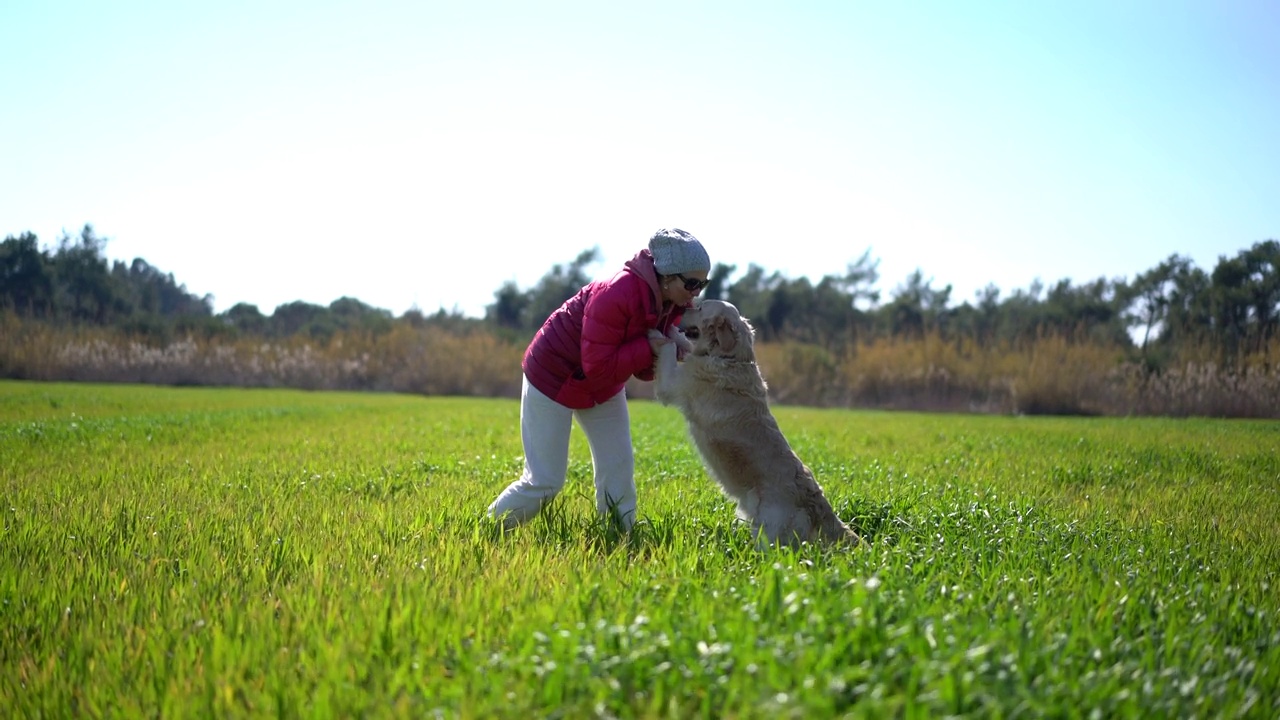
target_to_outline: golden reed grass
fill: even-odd
[[[22,321],[10,316],[0,316],[0,376],[19,379],[254,387],[293,387],[302,389],[391,391],[435,395],[517,396],[520,385],[520,360],[524,349],[484,332],[457,332],[435,327],[397,326],[385,333],[340,332],[324,343],[298,337],[268,342],[259,339],[185,338],[158,347],[111,329],[54,327]]]
[[[1161,371],[1151,370],[1126,349],[1087,342],[1073,342],[1060,335],[1045,335],[1027,343],[983,345],[967,339],[947,340],[935,334],[915,339],[879,339],[834,353],[817,346],[786,342],[759,345],[756,354],[774,402],[826,406],[942,411],[1082,415],[1155,415],[1280,418],[1280,341],[1271,341],[1263,350],[1228,366],[1207,359],[1203,348],[1194,349],[1195,360],[1184,360]]]
[[[1273,340],[1256,353],[1225,366],[1210,349],[1195,347],[1161,371],[1151,371],[1128,350],[1047,335],[1017,346],[944,339],[935,333],[914,339],[884,338],[832,352],[819,346],[793,342],[763,343],[757,347],[758,360],[775,404],[995,413],[1255,417],[1280,418],[1280,340]],[[53,327],[0,312],[0,376],[19,379],[407,392],[414,394],[518,397],[523,344],[480,329],[397,324],[386,333],[340,332],[323,342],[296,337],[280,341],[189,337],[157,347],[112,329]],[[652,397],[651,384],[632,381],[627,390],[636,397]]]

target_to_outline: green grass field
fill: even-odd
[[[780,424],[843,516],[871,542],[856,552],[759,550],[702,469],[675,411],[642,401],[631,404],[642,520],[628,537],[595,520],[586,440],[575,430],[567,492],[534,523],[504,536],[481,518],[485,506],[521,469],[516,401],[383,395],[0,382],[0,571],[0,706],[9,717],[801,717],[1276,717],[1280,710],[1280,423],[1196,420],[1011,418],[775,408]]]

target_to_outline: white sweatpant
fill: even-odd
[[[513,528],[537,515],[541,508],[561,491],[566,481],[571,424],[575,417],[587,438],[593,463],[597,511],[605,516],[615,510],[623,526],[629,529],[634,522],[636,507],[636,491],[634,481],[634,460],[625,390],[601,404],[585,410],[573,410],[556,402],[535,388],[525,378],[522,385],[521,430],[524,453],[524,469],[521,477],[509,485],[487,509],[491,516],[502,520],[504,527]]]

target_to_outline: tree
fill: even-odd
[[[54,307],[54,280],[47,255],[39,249],[36,235],[25,231],[19,238],[8,236],[0,246],[0,306],[8,307],[27,315],[40,317],[52,314]]]
[[[1189,267],[1191,263],[1189,258],[1173,254],[1155,267],[1135,277],[1125,290],[1126,308],[1123,317],[1129,327],[1142,329],[1140,348],[1145,352],[1155,332],[1157,337],[1167,322],[1170,313],[1176,275],[1180,269]]]
[[[1122,310],[1126,294],[1118,290],[1124,283],[1101,278],[1081,285],[1073,285],[1069,279],[1062,279],[1049,290],[1044,302],[1042,328],[1051,330],[1061,335],[1079,340],[1091,339],[1101,343],[1127,345],[1130,341]]]
[[[1268,338],[1276,334],[1280,320],[1280,242],[1269,240],[1258,243],[1241,254],[1246,273],[1245,287],[1250,307],[1250,317],[1253,327],[1252,334],[1257,347]]]
[[[948,285],[940,289],[933,289],[932,278],[925,280],[921,269],[916,269],[906,279],[902,285],[895,289],[892,300],[886,308],[892,333],[913,336],[918,336],[931,329],[940,328],[945,319],[945,314],[952,290],[952,286]]]
[[[248,335],[266,335],[268,324],[268,318],[262,314],[257,305],[241,302],[231,307],[218,317],[241,333]]]
[[[485,307],[485,320],[492,325],[508,329],[535,332],[551,314],[592,280],[586,269],[599,260],[600,250],[596,247],[582,252],[568,265],[556,263],[531,289],[522,292],[514,281],[506,281],[494,294],[495,302]]]
[[[772,279],[772,290],[768,295],[765,312],[762,319],[765,325],[765,337],[769,339],[781,339],[789,334],[795,333],[798,328],[791,321],[794,316],[802,326],[806,320],[805,306],[807,297],[813,293],[806,277],[795,281],[789,281],[775,273]]]
[[[708,284],[701,296],[706,299],[725,300],[728,279],[736,270],[737,265],[729,265],[722,263],[716,263],[708,276]]]
[[[569,265],[555,264],[548,273],[541,278],[529,292],[522,323],[526,329],[535,330],[560,306],[592,280],[585,269],[599,260],[599,247],[581,252]]]
[[[269,325],[271,334],[276,337],[285,337],[305,333],[317,339],[328,339],[336,329],[327,307],[301,301],[294,301],[277,307],[270,318]]]
[[[344,330],[362,330],[376,334],[391,330],[393,316],[391,312],[380,308],[376,308],[349,296],[344,296],[330,303],[328,310],[330,318],[337,327]]]
[[[130,307],[130,312],[139,312],[171,318],[182,317],[212,317],[212,296],[197,297],[187,291],[185,285],[178,284],[171,273],[164,273],[141,258],[136,258],[128,265],[118,261],[113,264],[111,274],[119,290]]]
[[[1221,256],[1210,277],[1210,319],[1227,358],[1258,350],[1276,331],[1277,318],[1280,314],[1280,243],[1272,240],[1255,244],[1252,248],[1242,251],[1233,259]]]
[[[507,281],[494,294],[495,302],[486,307],[486,320],[500,327],[511,329],[521,329],[524,325],[524,319],[530,300],[529,294],[520,290],[514,281]]]
[[[103,252],[108,239],[97,237],[91,225],[85,224],[79,236],[73,238],[65,233],[60,237],[52,263],[59,288],[65,295],[66,309],[73,319],[105,324],[121,299],[115,292]]]
[[[869,315],[857,307],[860,290],[850,288],[846,277],[826,276],[812,289],[811,298],[807,304],[809,325],[800,339],[825,346],[828,350],[837,351],[858,340],[862,333],[870,330]]]
[[[753,263],[748,265],[746,273],[731,284],[727,289],[727,301],[735,305],[741,314],[753,322],[761,340],[770,341],[775,339],[775,326],[768,321],[770,317],[784,321],[786,313],[782,311],[785,301],[776,304],[773,298],[774,290],[786,279],[776,272],[766,278],[764,268]]]
[[[879,303],[880,292],[874,288],[880,278],[878,268],[880,260],[871,258],[871,249],[867,248],[858,259],[847,265],[845,274],[836,281],[836,285],[851,298],[851,303],[856,308],[860,302],[865,302],[868,309],[872,309]]]
[[[1184,346],[1213,339],[1213,324],[1209,298],[1211,284],[1208,274],[1188,261],[1174,263],[1170,276],[1172,285],[1168,292],[1168,300],[1165,327],[1160,339],[1163,344],[1171,347]]]

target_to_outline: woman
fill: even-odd
[[[566,479],[571,421],[576,417],[587,438],[593,462],[597,510],[629,530],[635,520],[636,504],[633,450],[624,384],[631,377],[653,381],[653,356],[664,340],[648,338],[652,328],[672,336],[684,311],[707,284],[710,265],[708,253],[693,235],[678,229],[662,229],[611,279],[589,283],[549,316],[524,354],[521,417],[524,469],[521,477],[508,486],[488,508],[488,514],[510,529],[530,519],[563,488]]]

